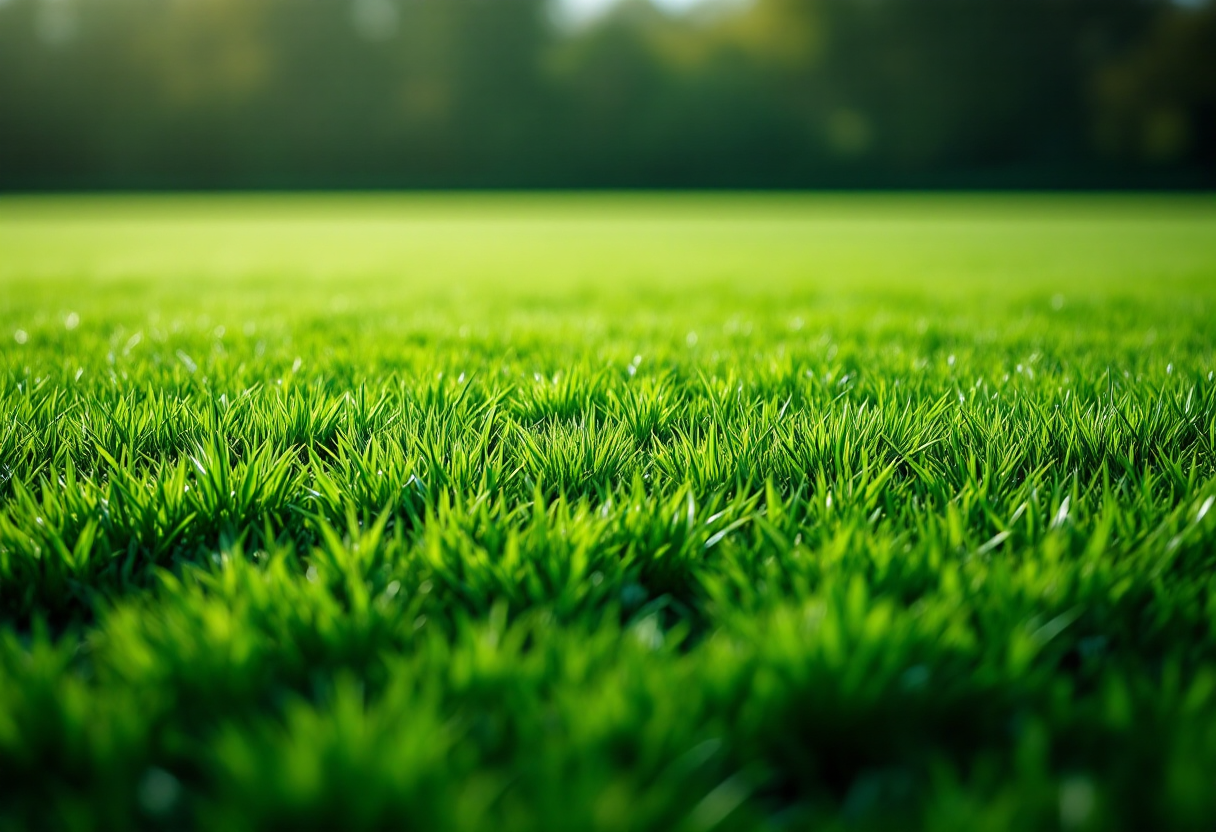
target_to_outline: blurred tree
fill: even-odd
[[[1216,184],[1214,7],[1185,8],[1160,0],[713,0],[679,16],[641,0],[623,0],[587,26],[558,25],[548,0],[0,0],[0,187],[679,186]]]
[[[1147,37],[1120,59],[1103,68],[1094,81],[1098,117],[1094,126],[1098,147],[1108,158],[1141,161],[1156,164],[1175,164],[1185,161],[1209,167],[1216,161],[1216,7],[1209,3],[1195,7],[1176,7],[1158,19]]]

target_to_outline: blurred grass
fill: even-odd
[[[438,195],[22,198],[0,199],[0,780],[0,823],[7,827],[671,829],[675,828],[1202,829],[1216,810],[1208,780],[1216,762],[1216,317],[1216,206],[1187,197],[998,196]]]
[[[46,197],[9,197],[0,204],[0,240],[7,255],[0,272],[6,281],[31,277],[73,280],[195,277],[209,280],[316,279],[375,280],[375,291],[435,292],[447,280],[556,294],[617,286],[667,292],[707,280],[755,290],[759,276],[776,292],[845,290],[935,279],[962,280],[955,290],[966,290],[993,280],[1016,279],[1029,289],[1100,281],[1104,290],[1142,279],[1194,280],[1209,270],[1213,207],[1206,196],[870,196],[534,195],[433,195],[426,196]]]

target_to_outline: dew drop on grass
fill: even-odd
[[[138,799],[140,807],[147,813],[154,816],[162,816],[172,811],[178,802],[182,790],[180,782],[173,774],[158,767],[152,767],[145,772],[138,785]]]
[[[1083,638],[1078,641],[1077,646],[1078,651],[1083,658],[1090,659],[1100,656],[1105,650],[1109,640],[1104,636],[1098,635]]]
[[[696,345],[698,342],[698,334],[694,331],[689,331],[686,336],[685,340],[687,345],[691,347]]]
[[[1061,783],[1059,789],[1059,802],[1060,824],[1063,829],[1074,829],[1086,826],[1090,820],[1096,807],[1097,797],[1095,788],[1091,780],[1085,777],[1071,777]]]
[[[919,664],[908,668],[900,677],[900,684],[902,688],[908,691],[917,691],[922,690],[927,687],[930,677],[930,671],[924,664]]]
[[[64,328],[70,331],[75,329],[79,326],[80,318],[76,312],[69,312],[64,319]]]
[[[14,339],[17,344],[25,344],[28,340],[28,333],[21,329],[17,329],[14,333]]]
[[[646,600],[647,594],[646,590],[638,584],[630,582],[623,587],[621,593],[621,600],[623,605],[627,607],[634,607],[638,606]]]
[[[645,617],[633,627],[634,636],[642,646],[652,651],[660,649],[664,642],[664,635],[658,621],[657,616],[652,614]]]

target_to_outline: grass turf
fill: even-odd
[[[565,829],[1202,829],[1216,814],[1216,207],[1209,198],[881,196],[432,196],[405,197],[5,198],[0,217],[0,828]]]

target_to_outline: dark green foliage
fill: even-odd
[[[0,828],[543,829],[1206,829],[1216,811],[1216,556],[1216,215],[1206,203],[1166,200],[817,199],[557,199],[5,202],[0,212]]]
[[[0,189],[82,188],[691,187],[1120,187],[1212,188],[1216,183],[1216,6],[1205,0],[658,0],[2,0],[0,21]],[[591,7],[609,12],[580,24],[574,11]]]

